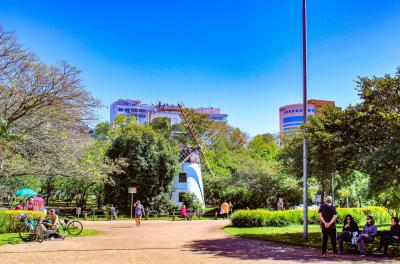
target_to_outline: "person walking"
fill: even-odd
[[[333,250],[334,257],[337,257],[336,233],[336,226],[337,212],[335,206],[332,205],[332,196],[327,196],[324,204],[321,205],[318,212],[321,223],[322,233],[323,237],[322,242],[322,257],[327,257],[326,253],[327,249],[328,238],[330,238]]]
[[[140,227],[141,223],[141,217],[145,215],[145,211],[143,206],[139,200],[137,201],[136,201],[134,205],[135,211],[135,219],[137,227]]]
[[[375,237],[378,233],[377,228],[374,223],[374,220],[372,216],[368,215],[366,219],[367,222],[364,226],[362,231],[357,240],[357,243],[360,244],[359,251],[360,249],[360,256],[365,256],[364,249],[365,251],[365,243],[369,243],[373,241]]]
[[[180,212],[181,217],[185,218],[183,219],[186,220],[190,220],[187,214],[187,210],[185,205],[182,205]]]

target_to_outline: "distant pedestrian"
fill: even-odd
[[[141,217],[145,215],[145,211],[143,206],[140,202],[139,200],[134,204],[135,210],[135,219],[137,227],[140,227],[141,223]]]
[[[233,213],[233,205],[230,201],[229,203],[230,215]]]
[[[112,205],[114,204],[111,204],[110,209],[110,214],[111,220],[116,220],[117,217],[116,212],[116,208]]]
[[[27,210],[30,211],[34,211],[34,203],[32,198],[28,199],[27,200]]]
[[[189,216],[188,218],[187,210],[185,205],[182,205],[181,210],[180,208],[180,213],[181,217],[182,217],[186,220],[190,220]]]
[[[321,205],[318,212],[321,223],[323,239],[322,242],[322,257],[326,257],[326,256],[328,237],[330,238],[334,254],[334,257],[337,257],[336,233],[336,225],[337,213],[336,209],[332,204],[332,198],[331,196],[327,196],[324,204]]]
[[[277,203],[277,210],[284,210],[284,203],[282,198],[279,198],[278,202]]]
[[[21,201],[20,202],[15,208],[15,210],[23,210],[24,208],[24,203],[25,202]]]
[[[230,206],[229,205],[225,200],[221,205],[221,213],[223,216],[223,217],[227,219],[228,218]]]

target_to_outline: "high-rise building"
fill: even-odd
[[[125,100],[121,99],[111,104],[110,109],[110,123],[112,123],[116,116],[120,115],[120,114],[131,117],[136,117],[138,125],[139,124],[145,124],[149,123],[150,113],[154,110],[154,106],[150,105],[144,104],[139,100],[131,100],[127,99]]]
[[[131,100],[127,99],[125,100],[121,99],[111,104],[110,109],[110,122],[112,123],[116,116],[120,114],[132,117],[136,117],[138,124],[148,124],[153,120],[159,117],[165,117],[170,119],[172,124],[180,123],[181,121],[180,108],[176,105],[161,104],[153,105],[144,104],[139,100]],[[198,113],[208,114],[210,118],[218,122],[227,122],[228,115],[221,113],[219,108],[212,108],[214,107],[205,108],[201,107],[194,110]]]
[[[280,126],[280,132],[281,136],[289,135],[289,134],[297,132],[299,128],[303,123],[304,118],[303,111],[303,104],[294,104],[283,106],[279,108]],[[307,116],[319,115],[322,107],[325,105],[335,106],[335,102],[333,101],[319,100],[311,99],[307,101]]]

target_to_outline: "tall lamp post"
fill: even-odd
[[[307,123],[307,42],[306,19],[306,0],[302,0],[302,30],[303,52],[303,124]],[[308,212],[307,191],[308,187],[307,170],[308,159],[307,158],[307,140],[304,136],[303,141],[303,239],[306,240],[308,239]]]

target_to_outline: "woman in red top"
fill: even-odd
[[[27,203],[27,210],[30,211],[34,211],[34,203],[32,198],[28,200]]]
[[[23,210],[24,208],[24,203],[21,201],[15,208],[15,210]]]
[[[182,205],[181,210],[180,208],[180,213],[181,217],[182,217],[186,220],[188,220],[187,214],[187,210],[185,206],[186,205]]]

